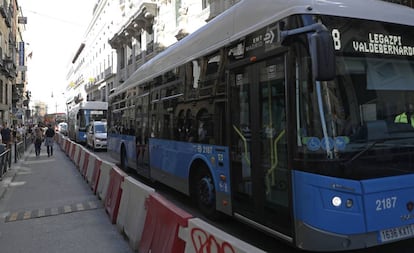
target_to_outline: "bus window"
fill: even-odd
[[[202,108],[198,113],[196,119],[197,117],[197,141],[201,143],[210,144],[211,144],[210,139],[214,136],[213,133],[213,124],[212,117],[205,108]]]
[[[185,137],[184,138],[185,128],[185,124],[184,126],[185,118],[185,114],[184,110],[180,110],[177,116],[176,120],[176,124],[175,129],[176,135],[175,140],[182,141],[184,141]]]
[[[196,129],[195,129],[193,116],[190,108],[186,111],[185,124],[184,122],[185,130],[185,141],[192,142],[195,140]]]

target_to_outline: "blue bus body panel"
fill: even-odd
[[[407,175],[397,176],[385,178],[381,178],[362,181],[363,187],[365,193],[364,200],[364,208],[366,212],[367,231],[374,231],[389,228],[393,228],[411,224],[414,224],[414,175],[409,174]]]
[[[299,220],[309,225],[322,230],[343,234],[348,234],[361,233],[365,231],[365,226],[363,210],[362,187],[358,181],[340,179],[298,171],[292,171],[294,212],[295,220]],[[353,199],[353,208],[346,208],[344,203],[338,208],[331,203],[334,196],[342,197],[342,200]]]
[[[227,147],[204,144],[196,143],[191,143],[157,139],[152,138],[149,140],[150,160],[151,168],[159,169],[169,174],[187,181],[189,177],[190,169],[192,162],[197,159],[202,160],[208,167],[214,179],[217,192],[222,192],[230,194],[230,174],[229,169],[230,165],[229,160],[229,152]],[[219,176],[225,176],[226,181],[221,180]]]
[[[136,157],[136,149],[135,138],[134,136],[124,135],[120,134],[108,133],[107,144],[108,145],[107,149],[115,159],[119,160],[120,158],[121,146],[124,145],[128,162],[130,166],[135,163]]]
[[[150,163],[152,168],[156,168],[176,176],[180,178],[187,178],[189,173],[189,166],[191,161],[194,154],[193,144],[181,142],[158,140],[160,139],[150,139]]]
[[[316,228],[329,232],[347,235],[367,233],[389,228],[396,228],[414,223],[414,175],[406,175],[365,180],[350,180],[318,175],[299,171],[293,171],[293,193],[294,213],[295,219]],[[340,206],[334,206],[333,201],[333,197],[338,197],[342,200]],[[353,203],[347,208],[347,203]]]
[[[78,131],[78,135],[76,141],[79,142],[86,142],[86,132],[82,131]]]

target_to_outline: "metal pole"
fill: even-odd
[[[18,157],[17,158],[18,153],[16,152],[18,152],[17,147],[17,142],[18,141],[14,140],[15,154],[15,163],[17,163]]]

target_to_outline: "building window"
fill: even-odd
[[[133,56],[132,51],[133,53],[132,48],[132,47],[131,43],[128,43],[126,48],[126,52],[128,59],[127,57],[128,61],[127,64],[130,65],[132,64],[132,60]]]
[[[146,35],[147,33],[147,54],[149,54],[153,52],[154,50],[154,35],[152,32],[151,34],[147,32]]]
[[[135,57],[135,61],[137,61],[141,59],[142,57],[141,40],[141,36],[137,37],[139,38],[133,38],[132,44],[133,42],[133,48]]]
[[[0,80],[0,104],[3,104],[4,100],[4,87],[3,82],[4,81]]]
[[[120,55],[119,53],[120,57],[120,67],[121,69],[125,68],[125,48],[121,48],[120,51]]]

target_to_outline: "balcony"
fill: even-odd
[[[109,67],[105,69],[105,73],[104,74],[105,78],[106,78],[110,77],[113,73],[112,67]]]
[[[0,14],[4,17],[2,18],[6,18],[7,16],[7,11],[8,7],[7,9],[7,4],[6,0],[3,0],[3,3],[0,3]]]

